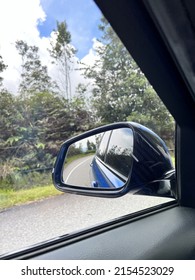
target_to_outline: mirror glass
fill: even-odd
[[[131,172],[133,161],[133,147],[134,143],[133,132],[131,128],[118,128],[94,135],[76,142],[69,146],[62,174],[64,184],[93,188],[118,188],[123,187],[125,183],[126,183]]]

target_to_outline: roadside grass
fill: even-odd
[[[44,186],[34,187],[30,189],[22,189],[18,190],[8,189],[0,189],[0,210],[7,208],[13,207],[13,206],[27,203],[35,201],[44,199],[49,197],[58,195],[62,194],[61,192],[56,189],[53,185],[48,185],[50,186]]]
[[[52,183],[51,174],[49,173],[40,174],[36,172],[23,175],[14,174],[9,178],[4,180],[0,180],[0,210],[27,203],[44,199],[49,197],[58,195],[63,193],[55,188]],[[69,157],[66,163],[68,165],[73,161],[83,157],[86,157],[86,154],[79,154],[80,155],[76,155]],[[87,154],[88,155],[93,154],[91,153]]]

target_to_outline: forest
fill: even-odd
[[[80,62],[74,70],[71,63],[77,51],[71,44],[71,35],[65,21],[57,23],[55,32],[56,36],[55,42],[51,42],[51,47],[48,51],[54,63],[59,69],[59,80],[54,80],[49,76],[47,66],[42,64],[37,46],[32,46],[22,40],[15,41],[16,49],[21,58],[20,84],[16,94],[11,93],[4,87],[2,74],[8,66],[0,53],[0,172],[0,188],[28,188],[38,184],[43,184],[44,180],[51,177],[51,170],[61,144],[70,137],[90,129],[104,124],[121,121],[134,121],[142,124],[150,128],[163,138],[171,150],[174,146],[174,138],[175,122],[135,62],[105,19],[102,18],[99,25],[102,35],[98,40],[99,44],[95,51],[97,59],[92,67]],[[81,71],[87,83],[78,85],[74,93],[71,88],[70,74],[72,70]]]

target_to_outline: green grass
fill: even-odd
[[[13,190],[7,189],[9,190],[4,189],[0,189],[0,208],[1,210],[6,208],[13,207],[13,206],[28,203],[34,201],[40,200],[49,197],[61,194],[61,192],[56,189],[53,185],[48,185],[50,186],[34,187],[30,189],[20,190]]]
[[[9,180],[0,180],[0,210],[12,207],[16,205],[19,205],[35,201],[40,200],[53,196],[58,195],[63,193],[57,190],[56,190],[54,186],[52,185],[51,174],[46,173],[42,174],[35,172],[34,173],[21,176],[13,176],[11,184],[10,185]],[[86,156],[86,154],[80,154],[81,155],[76,155],[69,158],[67,162],[67,166],[70,163],[75,160]],[[44,184],[41,187],[40,184]]]

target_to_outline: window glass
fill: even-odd
[[[106,124],[118,122],[135,122],[150,128],[164,140],[168,150],[172,152],[171,157],[174,162],[174,138],[175,124],[173,119],[137,65],[109,24],[92,0],[73,0],[69,1],[43,0],[36,1],[32,0],[25,1],[19,0],[2,0],[0,4],[0,32],[1,36],[0,51],[0,227],[0,255],[19,250],[53,239],[103,223],[119,217],[171,201],[174,198],[145,195],[137,195],[133,191],[120,198],[111,199],[81,196],[60,192],[54,188],[51,174],[54,163],[62,143],[72,137],[86,131]],[[124,129],[119,138],[113,131],[110,143],[108,147],[110,133],[105,133],[98,150],[99,162],[126,177],[131,167],[131,160],[127,160],[126,154],[132,154],[133,141],[126,141],[126,135],[133,133]],[[74,158],[80,164],[83,160],[78,152],[81,147],[73,147],[71,159],[69,165]],[[154,141],[146,135],[140,135],[139,146],[144,141]],[[133,159],[134,165],[144,155],[133,153]],[[152,147],[150,145],[145,152],[146,157],[150,160]],[[13,12],[11,13],[12,25],[5,23],[10,16],[10,7]],[[143,168],[140,173],[144,176],[148,176],[148,169]],[[94,150],[94,144],[88,141],[88,150]],[[122,164],[118,165],[118,159],[122,157]],[[164,149],[158,142],[159,150]],[[105,159],[107,147],[109,151]],[[116,145],[121,148],[115,149]]]
[[[111,132],[109,130],[107,133],[106,131],[103,135],[98,148],[97,152],[97,156],[103,161],[104,161],[105,156],[108,145]]]
[[[127,177],[129,176],[133,161],[132,152],[133,154],[133,133],[131,129],[129,128],[122,128],[124,129],[113,130],[110,139],[106,155],[105,163],[107,164],[111,167],[117,172],[118,172]]]

